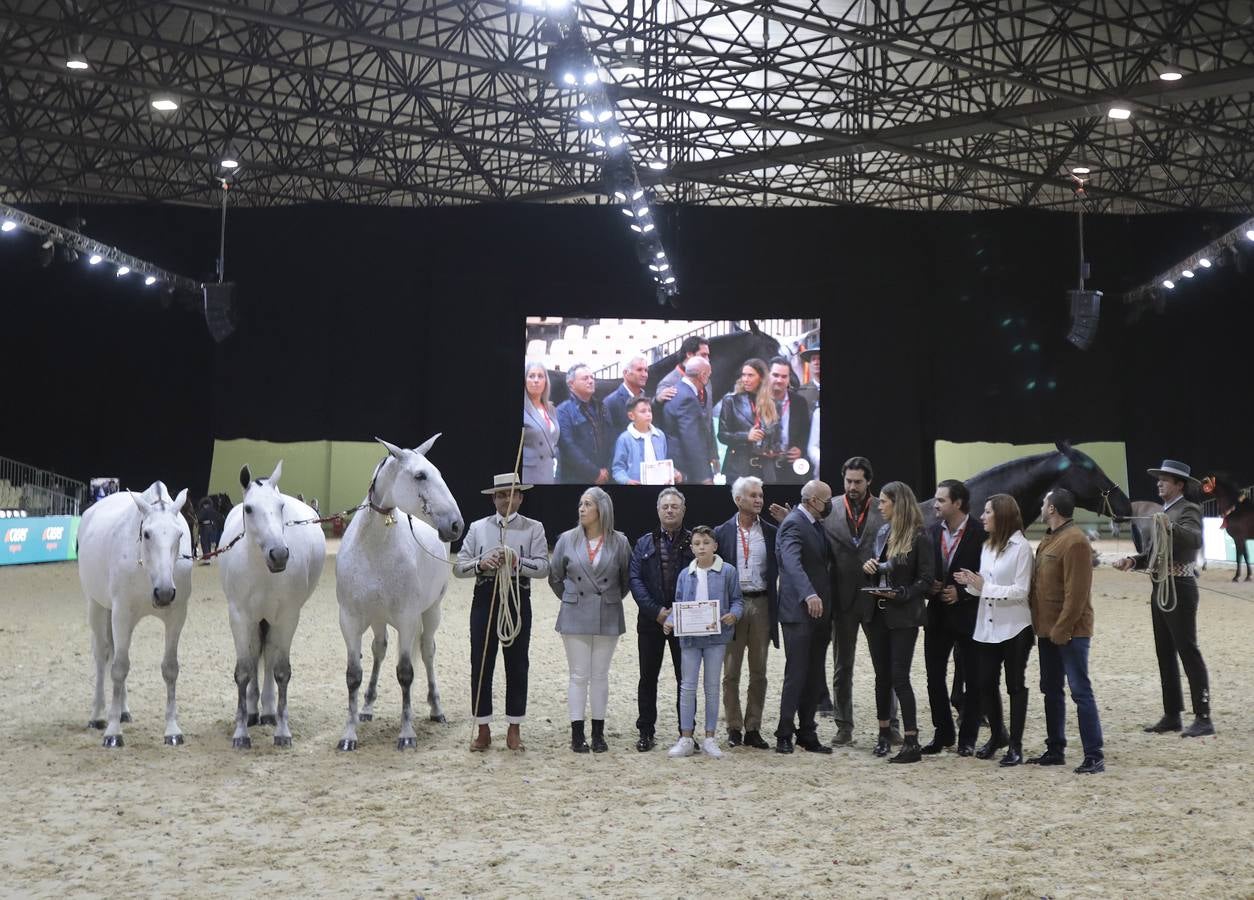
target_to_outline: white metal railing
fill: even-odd
[[[87,485],[80,481],[0,456],[0,509],[21,509],[32,515],[78,515],[87,492]]]

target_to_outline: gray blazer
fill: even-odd
[[[587,542],[581,526],[576,526],[559,537],[552,554],[548,582],[561,602],[555,628],[561,634],[618,636],[625,632],[623,600],[629,592],[629,567],[631,547],[624,533],[616,531],[607,536],[594,564],[589,563]]]
[[[524,398],[523,413],[523,423],[524,429],[521,471],[520,476],[524,484],[555,484],[554,465],[560,433],[555,410],[548,411],[555,429],[550,431],[542,416],[528,399]]]
[[[844,502],[844,495],[833,497],[833,511],[823,520],[833,558],[832,582],[834,607],[843,612],[850,612],[857,607],[861,588],[868,584],[867,578],[862,569],[863,564],[874,555],[874,540],[883,523],[874,495],[869,496],[867,501],[869,505],[860,535],[851,535]]]
[[[830,581],[828,565],[830,557],[829,549],[823,535],[798,506],[791,511],[780,525],[776,537],[776,549],[779,573],[779,622],[786,624],[797,624],[811,621],[804,602],[808,596],[816,595],[821,599],[823,607],[822,619],[830,620],[832,610]]]

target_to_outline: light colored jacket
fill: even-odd
[[[555,484],[555,464],[560,434],[555,408],[547,409],[553,427],[551,431],[543,416],[526,397],[523,406],[523,447],[520,477],[525,484]]]
[[[1034,564],[1034,558],[1030,544],[1021,531],[1011,536],[1007,545],[1000,553],[993,550],[986,540],[982,548],[979,574],[984,581],[979,592],[969,585],[964,589],[969,593],[980,598],[973,633],[974,640],[983,643],[999,643],[1013,638],[1032,625],[1029,597]]]
[[[495,577],[495,572],[479,570],[479,561],[483,556],[505,544],[519,556],[517,574],[524,579],[547,577],[549,569],[547,542],[543,526],[540,522],[515,513],[506,525],[502,536],[502,519],[498,513],[472,522],[466,534],[453,567],[453,574],[459,578],[482,577]]]
[[[648,439],[652,442],[655,458],[659,460],[668,459],[667,440],[666,435],[655,427],[646,435],[641,435],[629,426],[617,438],[612,462],[611,473],[614,483],[627,484],[632,480],[639,481],[644,457],[644,440]]]
[[[720,618],[730,612],[738,621],[743,616],[744,608],[736,566],[725,562],[716,554],[712,565],[707,571],[707,583],[708,599],[720,601]],[[692,636],[680,636],[678,640],[682,649],[701,648],[730,643],[734,635],[735,626],[723,625],[719,634]],[[697,564],[694,559],[680,574],[677,580],[675,602],[696,601],[698,584]],[[666,621],[673,621],[673,613]]]
[[[587,540],[580,525],[560,535],[552,555],[548,580],[556,596],[561,600],[555,630],[563,634],[617,636],[625,632],[623,599],[629,592],[629,566],[632,548],[624,534],[617,531],[607,535],[594,563],[589,562]]]

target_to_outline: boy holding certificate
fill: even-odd
[[[668,455],[668,443],[666,435],[652,425],[652,408],[650,399],[642,395],[629,402],[627,409],[629,423],[626,429],[617,439],[611,465],[611,477],[616,484],[645,485],[677,484],[681,479]]]
[[[716,553],[717,543],[713,530],[707,526],[698,526],[692,531],[691,548],[695,558],[679,576],[676,587],[675,604],[663,627],[668,634],[673,630],[678,637],[681,650],[680,724],[682,736],[667,754],[672,758],[692,756],[696,748],[694,740],[697,678],[704,667],[705,706],[705,736],[701,746],[702,753],[712,758],[723,757],[715,736],[717,728],[722,667],[727,645],[733,639],[733,627],[744,612],[736,566],[724,562]]]

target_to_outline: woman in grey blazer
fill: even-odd
[[[555,408],[550,399],[550,387],[546,368],[541,362],[531,361],[525,365],[525,389],[523,409],[523,425],[524,429],[521,474],[522,482],[533,484],[553,484],[555,480],[556,451],[560,434]]]
[[[607,751],[603,729],[608,700],[610,662],[619,637],[625,630],[623,599],[629,591],[628,576],[631,547],[625,535],[613,529],[613,506],[609,495],[594,486],[583,493],[579,505],[579,525],[561,535],[554,548],[549,573],[550,586],[561,601],[555,629],[562,635],[569,666],[568,705],[571,723],[571,749],[578,753]],[[584,714],[590,698],[593,740],[590,749],[584,735]]]

